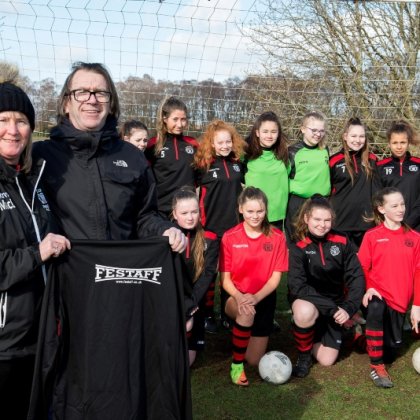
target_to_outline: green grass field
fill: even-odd
[[[411,358],[415,349],[420,346],[420,340],[416,342],[408,331],[405,335],[405,343],[400,356],[388,370],[395,384],[393,389],[380,389],[375,387],[369,377],[369,360],[367,355],[344,349],[337,363],[329,368],[314,365],[309,376],[303,379],[292,378],[287,384],[276,386],[265,383],[259,376],[256,368],[245,367],[250,384],[249,388],[241,388],[230,383],[229,370],[231,358],[229,332],[220,327],[216,335],[207,335],[207,346],[205,352],[198,357],[193,367],[191,375],[194,419],[216,419],[220,420],[235,419],[256,419],[260,420],[277,419],[420,419],[420,375],[412,368]],[[287,354],[294,363],[296,356],[290,331],[290,316],[287,312],[288,306],[285,300],[285,280],[279,288],[276,320],[281,324],[281,331],[272,334],[268,350],[278,350]]]

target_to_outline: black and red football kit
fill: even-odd
[[[169,216],[172,210],[172,201],[173,193],[181,187],[188,186],[195,187],[194,176],[194,171],[192,166],[198,143],[196,139],[182,135],[175,135],[168,133],[162,149],[158,155],[155,156],[156,136],[149,140],[145,153],[146,157],[150,163],[157,183],[158,209],[160,213],[167,217]]]

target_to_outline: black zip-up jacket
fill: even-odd
[[[98,132],[85,132],[78,130],[66,119],[51,130],[51,140],[35,143],[33,150],[34,161],[40,158],[47,160],[45,171],[44,186],[53,212],[61,224],[62,229],[70,239],[121,240],[135,239],[151,235],[160,235],[173,224],[159,217],[157,213],[156,185],[148,164],[142,152],[129,143],[121,140],[116,129],[116,119],[109,116],[103,129]]]
[[[409,218],[414,206],[416,200],[420,198],[420,158],[412,156],[407,152],[405,158],[401,159],[394,157],[390,157],[380,160],[377,164],[381,182],[383,187],[394,187],[399,189],[402,193],[404,197],[406,206],[406,218]]]
[[[50,209],[39,184],[42,168],[34,168],[30,174],[24,174],[7,165],[4,160],[0,158],[0,360],[8,360],[35,354],[41,304],[45,279],[45,268],[41,260],[39,248],[39,243],[52,228],[50,217]]]
[[[194,138],[182,135],[175,135],[167,133],[166,141],[158,157],[155,154],[156,137],[150,139],[145,151],[145,155],[151,165],[157,184],[158,208],[159,212],[168,217],[172,210],[172,201],[173,193],[181,187],[186,186],[195,187],[194,180],[194,171],[192,166],[198,143]]]
[[[242,190],[242,184],[244,184],[244,172],[243,165],[240,161],[227,157],[217,156],[207,171],[198,169],[196,172],[196,178],[197,184],[200,188],[200,192],[199,196],[201,221],[206,230],[216,233],[220,239],[226,231],[234,226],[238,223],[237,212],[237,199]]]
[[[178,226],[186,236],[188,240],[187,247],[181,255],[184,290],[184,300],[186,313],[186,317],[190,317],[192,312],[197,308],[205,295],[213,278],[217,271],[219,252],[219,242],[215,233],[208,231],[204,231],[205,244],[204,257],[204,269],[198,278],[194,283],[195,271],[194,260],[192,247],[196,236],[196,230],[189,230],[183,229]]]
[[[361,157],[361,151],[355,152],[350,152],[353,166],[353,183],[345,165],[344,149],[331,156],[329,161],[332,190],[331,195],[331,203],[336,213],[335,229],[346,232],[359,231],[365,231],[374,226],[374,225],[363,220],[363,216],[368,215],[372,213],[372,205],[371,207],[372,196],[380,187],[378,176],[376,170],[376,163],[377,159],[375,155],[371,153],[369,155],[369,163],[373,171],[371,178],[368,178],[362,166]]]
[[[331,230],[325,237],[321,239],[310,235],[303,240],[291,245],[289,252],[289,262],[288,285],[290,300],[301,299],[308,300],[316,305],[321,314],[328,316],[333,316],[339,306],[348,312],[350,318],[359,309],[365,289],[364,274],[356,254],[346,236]]]

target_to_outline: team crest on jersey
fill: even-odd
[[[194,154],[194,149],[191,145],[187,145],[185,148],[185,152],[188,154]]]
[[[44,194],[42,190],[41,189],[37,189],[37,196],[42,205],[42,206],[46,211],[50,211],[50,209],[48,203]]]
[[[273,250],[273,244],[271,243],[264,243],[263,246],[264,251],[268,252],[272,252]]]
[[[410,165],[408,169],[409,169],[409,171],[413,172],[417,172],[418,170],[418,166],[414,165]]]
[[[160,283],[159,278],[162,272],[162,267],[146,268],[127,268],[107,266],[95,264],[95,283],[98,283],[106,281],[113,281],[117,284],[141,284],[144,282],[152,283],[158,285],[162,284]]]
[[[332,245],[330,249],[330,252],[332,256],[336,256],[340,254],[340,250],[338,246],[334,245]]]
[[[16,208],[12,200],[7,192],[0,192],[0,211],[11,210]]]
[[[410,247],[410,248],[414,246],[414,242],[410,239],[406,239],[405,241],[405,245],[408,247]]]
[[[240,168],[239,165],[235,163],[235,164],[232,165],[233,170],[237,172],[240,172]]]

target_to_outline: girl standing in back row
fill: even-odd
[[[172,196],[177,189],[184,186],[195,187],[192,164],[198,143],[194,138],[183,135],[183,131],[187,126],[188,121],[187,116],[187,107],[183,102],[174,97],[170,97],[162,102],[157,115],[157,136],[149,140],[145,154],[151,165],[156,180],[158,201],[158,210],[161,215],[168,218],[172,210]]]
[[[315,194],[319,194],[325,197],[329,196],[331,189],[329,167],[329,157],[328,150],[325,145],[326,121],[325,116],[318,112],[309,112],[304,117],[302,122],[301,131],[304,139],[289,147],[289,160],[291,169],[289,176],[289,188],[290,192],[286,218],[286,231],[288,235],[288,240],[293,242],[295,234],[293,224],[300,208],[306,199],[311,197]]]
[[[406,220],[409,226],[416,230],[420,231],[420,224],[415,213],[415,205],[416,201],[420,200],[420,158],[411,155],[408,149],[410,145],[412,146],[418,144],[418,135],[412,125],[405,121],[399,120],[392,123],[387,133],[388,145],[391,152],[391,157],[383,159],[377,163],[381,182],[383,187],[395,187],[399,189],[403,195],[406,207]]]
[[[379,187],[379,182],[376,170],[376,156],[370,152],[365,128],[359,118],[350,118],[345,126],[342,138],[342,149],[330,157],[329,163],[330,167],[332,191],[331,196],[331,202],[336,214],[335,228],[341,232],[346,233],[357,250],[360,246],[365,231],[372,227],[371,223],[366,222],[363,217],[372,211],[371,202],[373,194]]]
[[[277,116],[274,112],[265,112],[259,116],[255,122],[248,139],[249,142],[244,161],[246,167],[245,172],[245,185],[260,188],[266,195],[268,199],[268,219],[271,224],[280,229],[284,229],[283,223],[286,216],[286,212],[289,192],[289,184],[288,175],[290,171],[287,144],[287,140],[284,134],[279,120]]]
[[[237,224],[237,199],[242,190],[242,184],[244,183],[243,166],[240,160],[245,146],[245,142],[233,126],[221,120],[214,120],[207,126],[194,159],[194,166],[196,170],[196,181],[199,188],[199,196],[201,220],[204,228],[215,233],[220,241],[224,232]],[[207,303],[206,330],[210,332],[216,332],[216,326],[213,314],[215,277],[209,289]]]

